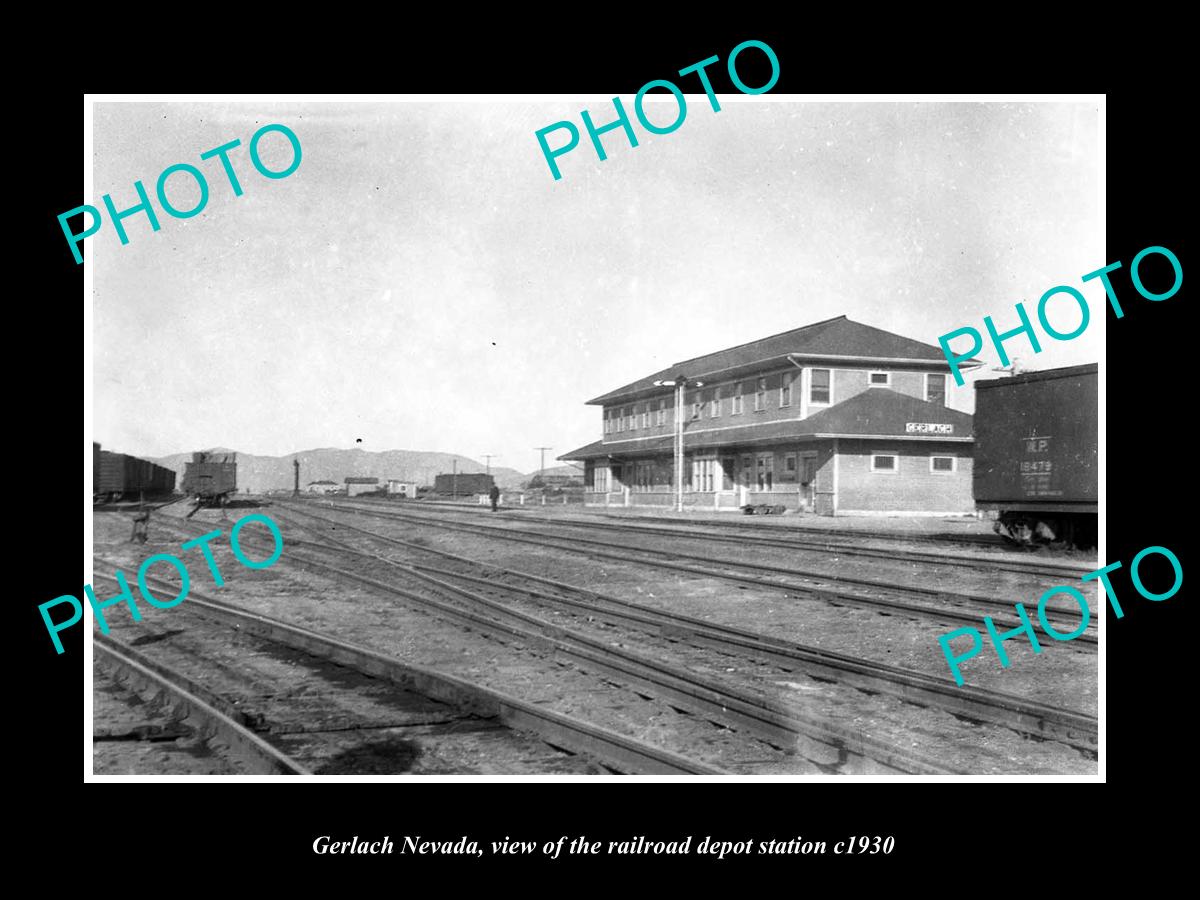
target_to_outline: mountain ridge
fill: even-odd
[[[282,456],[257,455],[223,448],[206,448],[203,452],[237,453],[239,491],[258,492],[291,489],[294,481],[293,460],[300,460],[300,485],[302,491],[312,482],[325,480],[343,484],[346,477],[377,477],[382,482],[395,479],[432,486],[436,474],[450,474],[456,462],[459,474],[483,473],[488,469],[484,464],[463,455],[434,451],[389,450],[373,451],[361,449],[320,448],[298,451]],[[492,466],[491,471],[501,489],[516,489],[536,473],[524,474],[508,467]],[[167,455],[149,460],[177,472],[177,483],[181,482],[185,466],[192,458],[192,452]]]

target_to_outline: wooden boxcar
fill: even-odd
[[[1092,364],[1033,372],[1006,378],[975,382],[976,406],[974,417],[974,496],[978,509],[999,511],[996,531],[1022,544],[1063,541],[1083,547],[1096,545],[1098,502],[1098,366]]]
[[[192,461],[186,464],[182,487],[185,493],[203,502],[225,503],[230,495],[237,491],[236,477],[237,469],[235,453],[195,452]]]
[[[102,450],[98,443],[93,443],[93,497],[102,500],[138,499],[163,496],[174,492],[176,475],[174,471],[136,457]]]
[[[479,494],[487,494],[494,484],[494,477],[488,474],[468,473],[440,474],[435,477],[435,489],[436,493],[448,496],[467,496]]]

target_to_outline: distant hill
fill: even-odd
[[[547,467],[544,473],[547,476],[565,476],[583,478],[585,469],[582,464],[576,465],[565,464],[559,466],[551,467]],[[536,471],[531,473],[529,478],[540,473]]]
[[[238,490],[256,492],[289,489],[293,486],[293,460],[299,459],[301,490],[314,481],[327,480],[342,484],[347,476],[378,477],[382,483],[388,479],[397,479],[432,486],[435,474],[450,473],[456,460],[459,473],[484,473],[486,465],[466,457],[447,453],[399,450],[373,452],[356,449],[347,450],[332,448],[313,449],[279,457],[253,455],[226,448],[204,448],[217,452],[238,452]],[[491,471],[500,487],[506,489],[516,488],[529,477],[510,468],[492,466]],[[160,465],[174,470],[181,482],[186,463],[192,459],[191,452],[171,455],[152,460]]]

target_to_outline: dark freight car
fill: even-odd
[[[175,472],[145,460],[123,454],[101,450],[99,444],[93,442],[93,494],[95,498],[106,500],[135,499],[156,497],[171,494],[175,486]]]
[[[230,494],[236,493],[236,453],[194,452],[192,461],[186,464],[182,487],[185,493],[205,503],[226,503]]]
[[[976,383],[974,474],[974,498],[979,509],[1000,511],[995,530],[1021,543],[1066,541],[1083,546],[1095,545],[1098,505],[1098,366],[1092,364],[1035,372]]]
[[[478,494],[487,494],[494,484],[494,477],[488,474],[476,474],[461,473],[457,474],[440,474],[435,477],[435,492],[448,496],[466,496]]]

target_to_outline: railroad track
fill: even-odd
[[[169,709],[172,718],[178,721],[188,720],[205,736],[218,739],[226,748],[226,755],[236,762],[237,768],[249,774],[311,775],[309,770],[253,733],[234,717],[218,708],[225,704],[208,702],[214,699],[189,679],[169,667],[154,662],[129,645],[111,636],[98,634],[93,638],[94,664],[113,681],[151,704]]]
[[[926,534],[880,530],[833,528],[815,528],[789,521],[786,526],[765,526],[759,523],[748,521],[743,517],[690,519],[673,517],[636,514],[624,515],[600,511],[604,508],[581,507],[585,511],[620,522],[657,523],[667,525],[711,528],[715,530],[738,531],[760,535],[775,532],[811,535],[815,538],[836,538],[854,540],[868,539],[892,542],[908,542],[941,545],[958,545],[999,549],[1012,553],[1024,552],[1012,549],[1012,545],[997,535],[938,533]],[[1064,574],[1087,573],[1097,566],[1086,567],[1067,561],[1058,562],[1052,559],[1030,559],[1030,571],[1056,576]],[[442,501],[426,501],[421,506],[425,509],[457,508],[475,510],[480,508],[478,504]],[[539,506],[509,506],[502,508],[509,512],[520,512],[523,516]],[[1019,561],[1012,559],[1004,561],[1015,566],[1022,566]],[[961,557],[964,561],[977,560],[977,557]]]
[[[857,557],[883,559],[982,571],[1010,572],[1025,575],[1076,580],[1092,570],[1079,565],[1042,560],[1003,558],[996,556],[968,556],[866,546],[844,541],[855,537],[886,538],[895,541],[917,540],[920,536],[898,536],[880,532],[833,531],[798,527],[758,527],[732,522],[683,522],[665,517],[638,516],[608,517],[619,521],[603,521],[593,518],[550,517],[522,511],[519,518],[523,522],[623,533],[687,538],[747,546],[808,550]],[[349,508],[372,509],[370,505],[337,502]],[[979,544],[1000,546],[984,536],[962,536],[966,538],[982,537]],[[421,511],[443,510],[445,505],[426,504]],[[454,504],[456,509],[473,509],[468,505]],[[812,538],[796,537],[796,532],[808,533]],[[508,507],[504,512],[513,512],[520,507]]]
[[[955,534],[946,532],[926,534],[880,530],[823,528],[816,528],[790,523],[786,526],[766,526],[778,530],[799,532],[816,536],[832,536],[851,539],[869,539],[896,542],[906,542],[987,547],[1011,551],[1011,545],[999,536],[978,534]],[[715,519],[694,522],[707,527],[763,532],[763,526],[735,518],[727,520]],[[681,519],[664,516],[645,516],[638,515],[636,519],[667,524],[679,524]],[[631,517],[604,513],[600,513],[611,518],[627,519]],[[1055,564],[1054,560],[1036,560],[1037,564]],[[1063,562],[1056,564],[1071,568],[1072,563]],[[470,504],[457,504],[468,508]]]
[[[549,523],[560,522],[574,526],[630,533],[692,538],[742,545],[817,551],[845,556],[903,561],[979,571],[1009,572],[1018,574],[1077,580],[1092,570],[1079,566],[976,556],[967,556],[889,548],[882,548],[814,539],[797,538],[786,535],[772,536],[759,529],[753,534],[722,534],[710,531],[652,526],[643,526],[639,523],[594,522],[589,520],[559,519],[537,517],[538,521]]]
[[[656,657],[615,648],[608,639],[597,639],[499,603],[412,567],[370,554],[325,537],[325,543],[304,545],[304,549],[354,555],[356,569],[340,568],[297,551],[297,542],[289,541],[288,562],[343,583],[353,582],[419,607],[466,629],[522,640],[586,670],[598,672],[727,728],[743,731],[783,751],[805,757],[815,771],[869,773],[954,774],[956,770],[917,750],[899,750],[886,742],[831,723],[798,717],[789,709],[760,695],[695,673]],[[402,576],[418,583],[415,590],[363,574],[363,559],[387,566],[389,577]]]
[[[1012,613],[1013,602],[984,596],[940,590],[745,561],[715,560],[709,556],[667,549],[642,547],[579,537],[562,537],[505,526],[487,525],[473,521],[449,520],[443,516],[421,516],[407,511],[374,509],[338,503],[328,508],[363,516],[402,521],[529,544],[585,556],[639,564],[784,591],[835,604],[855,606],[889,614],[899,613],[944,624],[968,625],[979,628],[984,613],[991,614],[996,625],[1007,630],[1022,625]],[[1078,608],[1048,603],[1047,616],[1072,631],[1078,618]],[[1098,645],[1097,616],[1093,615],[1086,632],[1066,646],[1079,650],[1095,651]],[[295,501],[276,501],[286,508],[297,508]],[[872,592],[845,590],[848,585]],[[912,603],[914,596],[924,602]]]
[[[329,708],[331,692],[341,692],[334,705],[338,710],[362,708],[362,693],[372,688],[371,682],[384,681],[392,686],[384,704],[395,718],[396,691],[434,702],[439,708],[456,710],[480,722],[496,721],[509,730],[534,734],[547,745],[545,755],[561,755],[557,747],[592,760],[612,771],[638,774],[707,775],[729,774],[720,768],[454,676],[407,663],[387,655],[268,617],[246,612],[215,601],[192,588],[185,609],[173,609],[171,623],[178,623],[181,614],[206,619],[236,630],[237,635],[296,651],[316,663],[350,669],[358,678],[341,677],[322,683],[320,701]],[[219,728],[223,739],[240,741],[263,755],[263,761],[255,763],[258,771],[288,771],[298,774],[311,774],[310,770],[255,734],[244,723],[248,720],[276,741],[291,742],[319,760],[329,759],[328,735],[381,728],[379,722],[352,721],[333,730],[305,730],[298,742],[293,731],[284,738],[270,730],[272,717],[303,723],[321,716],[302,700],[281,712],[272,706],[265,715],[252,715],[196,679],[110,637],[96,636],[98,654],[142,678],[153,678],[161,691],[190,699],[173,701],[201,711]],[[205,678],[215,678],[222,668],[205,655],[196,666]],[[151,647],[166,647],[173,632],[149,635]],[[148,576],[147,583],[170,591],[179,589],[166,580]],[[182,631],[195,640],[200,630],[194,627]],[[115,579],[99,575],[99,580],[116,585]],[[346,749],[344,736],[333,747]],[[305,690],[301,694],[311,700],[313,692]]]
[[[687,616],[628,601],[531,574],[478,562],[453,553],[379,534],[286,504],[286,511],[384,543],[484,570],[475,576],[417,563],[401,564],[341,543],[342,552],[383,562],[397,570],[408,569],[483,606],[495,603],[466,589],[505,589],[525,596],[549,609],[567,607],[587,616],[597,617],[611,624],[645,630],[671,641],[716,649],[736,657],[755,659],[787,671],[800,671],[822,680],[832,680],[862,691],[882,693],[911,704],[941,710],[966,719],[998,725],[1045,740],[1058,741],[1093,755],[1098,747],[1096,717],[977,686],[956,686],[952,681],[895,666],[861,660],[849,656]],[[906,772],[926,760],[904,761]],[[730,692],[725,686],[709,684],[708,690]],[[876,756],[877,760],[893,766],[897,761]],[[554,633],[561,633],[561,627],[548,623]],[[327,542],[335,540],[324,534],[320,537]],[[516,580],[516,585],[505,583],[501,579]]]

